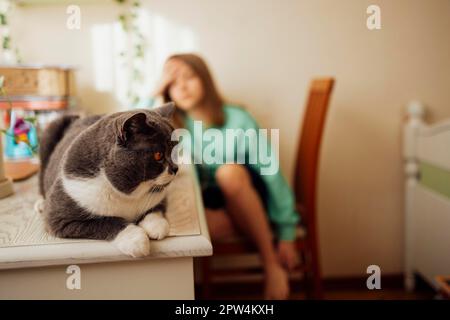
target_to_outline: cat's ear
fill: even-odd
[[[131,137],[135,134],[142,131],[144,127],[147,127],[147,116],[144,112],[140,112],[133,114],[124,116],[119,119],[118,122],[117,134],[118,142],[123,144]]]
[[[173,114],[175,110],[175,104],[174,102],[170,102],[152,110],[159,114],[163,117],[169,119],[171,119]]]

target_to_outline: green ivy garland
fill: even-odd
[[[140,84],[144,79],[143,71],[137,66],[144,61],[145,55],[145,39],[141,31],[137,22],[138,18],[138,12],[141,6],[141,2],[138,0],[114,0],[115,2],[124,7],[124,11],[118,15],[118,19],[123,30],[127,35],[131,41],[131,48],[125,51],[119,53],[119,57],[126,59],[127,57],[131,59],[131,62],[129,71],[129,76],[130,82],[127,91],[127,98],[132,106],[138,103],[140,98],[139,94],[136,90],[136,86]]]

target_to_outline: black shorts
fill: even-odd
[[[203,188],[202,193],[203,201],[205,208],[214,209],[219,209],[225,207],[225,198],[219,186],[215,185],[210,185]],[[266,186],[259,173],[254,170],[248,166],[244,165],[244,166],[248,171],[251,177],[252,183],[264,205],[265,209],[267,209],[267,190]]]

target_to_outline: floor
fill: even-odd
[[[427,300],[436,298],[436,293],[427,286],[421,283],[417,287],[416,292],[406,292],[401,286],[393,285],[388,286],[379,290],[370,290],[356,287],[351,282],[349,286],[332,284],[325,284],[326,288],[324,295],[324,299],[329,300]],[[247,300],[262,299],[262,285],[254,283],[226,283],[216,285],[211,299],[224,300]],[[291,300],[304,300],[306,297],[302,289],[297,287],[290,297]],[[201,297],[201,288],[198,284],[196,287],[196,297]],[[296,288],[296,284],[292,284],[290,288]]]

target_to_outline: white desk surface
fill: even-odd
[[[0,269],[8,269],[44,266],[136,260],[123,254],[112,244],[106,241],[61,239],[52,237],[45,232],[42,220],[34,210],[34,202],[39,198],[37,182],[36,176],[23,182],[14,183],[15,195],[0,200]],[[151,251],[150,255],[139,260],[162,258],[207,256],[212,254],[212,248],[207,227],[198,183],[196,179],[193,166],[181,164],[178,176],[172,183],[169,190],[168,203],[168,219],[171,226],[169,237],[158,241],[151,241]]]

